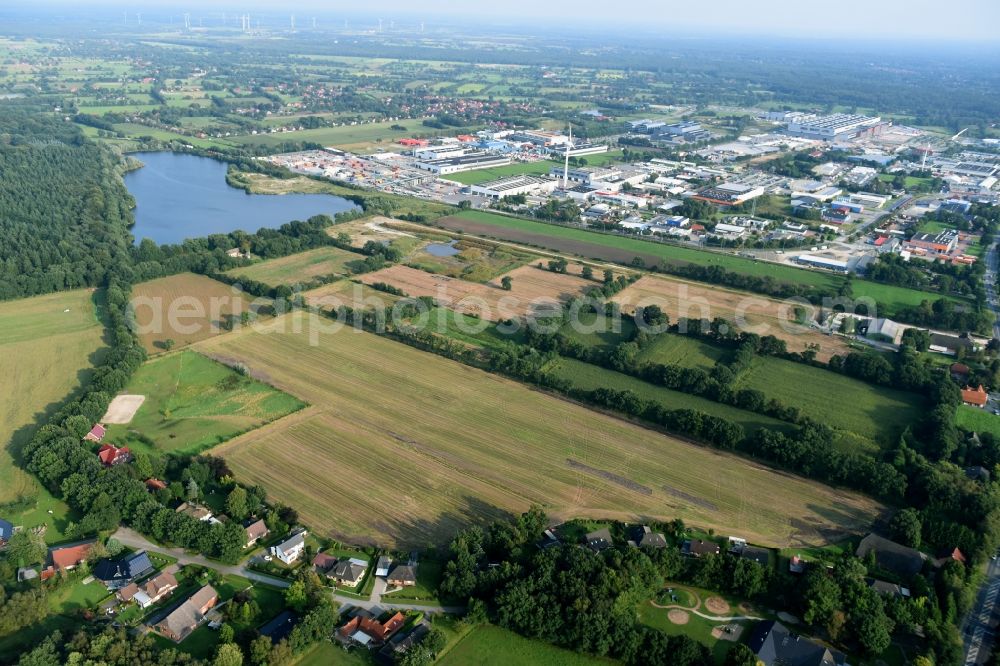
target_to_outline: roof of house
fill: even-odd
[[[286,552],[302,546],[304,546],[306,532],[298,532],[276,546],[277,549]]]
[[[145,481],[146,486],[151,490],[162,490],[167,488],[167,484],[163,481],[155,478],[150,478]]]
[[[244,525],[248,540],[254,540],[262,538],[268,533],[268,529],[264,520],[262,518],[255,521],[249,521]]]
[[[902,575],[912,575],[918,573],[923,566],[923,556],[916,550],[877,535],[870,532],[860,543],[856,552],[856,557],[863,558],[871,552],[875,552],[876,562],[882,567]]]
[[[337,561],[333,568],[328,575],[338,579],[354,582],[360,579],[364,574],[368,566],[366,562],[358,559],[351,558]]]
[[[949,560],[953,560],[964,564],[966,562],[966,558],[960,549],[956,547],[957,548],[945,548],[937,552],[937,565],[941,566]]]
[[[988,400],[988,395],[983,386],[979,385],[975,390],[968,386],[962,389],[961,393],[963,402],[966,403],[979,406],[984,406]]]
[[[720,546],[714,542],[701,540],[697,540],[689,540],[684,543],[683,548],[684,552],[695,555],[712,554],[720,554]]]
[[[588,547],[596,551],[600,551],[611,547],[612,543],[612,537],[609,528],[605,527],[586,534],[585,538]]]
[[[103,444],[98,451],[98,456],[103,464],[110,466],[121,457],[127,457],[131,455],[129,447],[123,447],[119,448],[111,444]]]
[[[390,572],[387,577],[388,580],[400,580],[406,582],[416,582],[415,568],[408,564],[397,564]]]
[[[319,553],[312,559],[312,565],[325,571],[334,566],[338,562],[337,558],[326,553]]]
[[[950,366],[950,372],[953,374],[963,375],[967,375],[971,372],[970,368],[966,365],[961,363],[955,363]]]
[[[178,582],[174,576],[167,572],[161,572],[156,576],[143,584],[142,588],[152,597],[155,597],[170,589],[174,589],[178,587]]]
[[[793,634],[782,623],[775,621],[769,621],[758,624],[748,643],[749,647],[757,656],[759,661],[766,666],[833,666],[844,663],[844,656],[806,638]]]
[[[100,424],[95,424],[92,428],[88,433],[89,437],[96,439],[99,441],[104,438],[106,434],[106,430],[104,426]]]
[[[0,541],[4,541],[9,540],[13,533],[13,524],[6,520],[0,518]]]
[[[54,566],[59,569],[63,569],[75,566],[85,559],[89,554],[96,540],[91,540],[83,543],[55,548],[51,549],[50,554]]]
[[[867,585],[880,594],[887,596],[906,597],[910,596],[909,590],[897,584],[871,578],[866,579]]]
[[[258,629],[260,635],[269,637],[273,643],[278,643],[283,639],[288,637],[298,621],[298,616],[293,612],[289,610],[285,610]]]
[[[388,570],[388,568],[392,563],[392,558],[388,556],[383,555],[378,558],[376,566],[376,570]]]
[[[347,622],[340,630],[341,635],[355,638],[355,634],[359,632],[382,643],[405,624],[405,617],[402,612],[398,612],[383,624],[376,619],[363,615],[357,615]]]
[[[140,577],[152,571],[153,567],[148,555],[144,550],[115,560],[108,559],[102,560],[94,566],[93,573],[96,578],[105,582],[127,581]]]
[[[201,622],[203,617],[202,610],[218,597],[216,590],[210,586],[204,586],[162,619],[158,624],[172,634],[182,639]]]
[[[768,566],[770,559],[770,553],[765,549],[752,546],[745,546],[742,551],[740,556],[743,558],[752,560],[763,566]]]
[[[198,520],[208,520],[213,514],[211,510],[206,507],[192,503],[184,502],[176,508],[176,512],[186,514]]]
[[[667,543],[663,534],[654,532],[647,526],[643,525],[633,529],[632,534],[632,539],[638,547],[662,548],[666,547]]]
[[[134,598],[140,590],[139,586],[135,583],[131,583],[117,591],[118,595],[123,602],[127,602]]]

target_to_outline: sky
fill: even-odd
[[[952,42],[964,39],[1000,42],[1000,0],[837,0],[817,3],[806,0],[713,0],[703,3],[686,0],[631,0],[620,4],[599,0],[475,0],[471,1],[437,0],[369,0],[363,4],[329,0],[96,0],[92,3],[66,0],[6,0],[11,6],[80,8],[88,4],[147,12],[158,11],[204,13],[223,10],[286,13],[298,12],[329,16],[348,14],[358,16],[359,10],[387,20],[408,17],[502,21],[506,23],[533,22],[560,17],[568,21],[607,25],[636,26],[672,33],[691,31],[746,35],[778,35],[823,38],[882,38],[899,40],[932,39]]]

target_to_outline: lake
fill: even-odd
[[[206,157],[168,152],[149,152],[133,154],[145,167],[125,174],[124,182],[136,201],[135,222],[132,232],[137,242],[146,237],[160,244],[181,243],[184,239],[242,230],[252,233],[262,228],[276,228],[293,220],[305,220],[317,214],[326,214],[332,217],[337,213],[358,208],[354,203],[344,198],[322,194],[254,195],[228,185],[225,179],[228,167],[226,163]]]

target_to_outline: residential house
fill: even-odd
[[[665,537],[662,533],[654,533],[649,526],[641,525],[643,526],[636,526],[631,532],[631,538],[628,544],[642,548],[657,548],[655,549],[665,548],[667,544]]]
[[[0,547],[4,547],[9,541],[13,533],[13,524],[6,520],[0,518]]]
[[[586,534],[585,539],[586,546],[595,552],[600,552],[609,548],[612,546],[612,537],[609,528],[603,528]]]
[[[311,563],[317,574],[325,575],[338,563],[338,558],[335,557],[326,553],[318,553],[313,559]]]
[[[384,623],[379,621],[368,611],[362,609],[344,625],[338,631],[338,635],[342,640],[352,642],[368,648],[382,646],[397,632],[404,626],[406,620],[402,612],[397,612]]]
[[[156,624],[154,628],[163,636],[175,642],[181,642],[197,628],[205,618],[210,609],[214,607],[218,600],[218,594],[212,586],[204,586],[172,611]]]
[[[692,539],[684,542],[682,546],[682,555],[698,558],[707,555],[719,555],[721,551],[720,546],[713,542],[701,540],[696,540]]]
[[[789,560],[789,573],[800,574],[804,573],[807,565],[806,561],[796,554]]]
[[[300,618],[295,613],[289,610],[285,610],[258,629],[259,635],[269,637],[272,643],[276,644],[289,636]]]
[[[963,403],[967,405],[977,407],[981,409],[985,407],[988,401],[988,395],[983,386],[979,385],[975,390],[968,386],[962,389],[961,394]]]
[[[154,478],[150,478],[145,481],[145,485],[150,492],[155,492],[167,489],[167,485],[164,481]]]
[[[106,428],[101,424],[95,424],[89,432],[84,436],[83,440],[99,443],[102,441],[106,434]]]
[[[981,481],[986,483],[990,483],[991,477],[989,470],[982,466],[969,466],[971,467],[966,467],[964,471],[967,478],[974,481]]]
[[[87,541],[55,548],[51,549],[49,554],[52,565],[57,571],[68,571],[73,569],[88,558],[96,540],[91,539]]]
[[[747,546],[742,549],[739,557],[752,560],[764,567],[768,567],[770,563],[770,554],[768,550],[752,546]]]
[[[430,633],[430,626],[426,621],[422,621],[407,633],[399,632],[389,640],[376,656],[376,661],[385,666],[392,666],[398,663],[402,657],[411,649],[421,643]]]
[[[249,519],[244,525],[247,540],[245,547],[250,547],[254,545],[261,539],[267,536],[269,531],[263,519]]]
[[[279,544],[271,547],[271,554],[285,564],[290,565],[296,561],[303,555],[305,548],[305,543],[306,531],[300,531]]]
[[[962,363],[955,363],[950,366],[950,374],[953,380],[960,384],[966,384],[971,373],[971,369],[966,365]]]
[[[133,600],[143,609],[147,608],[153,604],[169,596],[179,586],[176,578],[170,573],[162,572],[140,585],[133,582],[117,591],[117,597],[123,604]]]
[[[871,532],[860,542],[855,555],[863,559],[873,552],[877,563],[880,567],[902,576],[911,576],[919,573],[923,566],[924,556],[918,551],[879,536]]]
[[[748,643],[751,650],[756,654],[759,664],[766,666],[840,666],[846,663],[845,656],[818,643],[790,632],[788,628],[776,621],[767,621],[758,624]]]
[[[955,561],[965,565],[966,561],[966,558],[960,549],[956,548],[946,548],[937,552],[933,565],[937,568],[941,568],[951,561]]]
[[[536,544],[539,549],[546,549],[560,545],[561,542],[552,529],[546,529],[543,533],[543,538]]]
[[[154,569],[146,551],[141,551],[115,560],[107,559],[99,561],[93,568],[93,576],[103,582],[109,589],[113,590],[125,587],[129,583],[151,573]]]
[[[368,567],[368,562],[357,558],[340,559],[327,574],[327,577],[342,585],[349,587],[356,587],[361,582]]]
[[[184,502],[176,508],[176,512],[185,514],[197,520],[205,522],[211,522],[214,513],[206,507],[194,503]]]
[[[119,448],[111,444],[103,444],[98,451],[98,457],[103,465],[110,467],[128,463],[132,460],[132,455],[128,447],[123,447]]]
[[[409,564],[397,564],[387,576],[387,583],[395,587],[408,587],[415,586],[417,581],[416,576],[416,564]]]
[[[866,584],[882,596],[902,598],[910,598],[910,590],[897,584],[872,578],[866,578]]]
[[[375,575],[378,577],[386,577],[389,572],[389,568],[392,563],[392,559],[387,556],[380,556],[377,561]]]

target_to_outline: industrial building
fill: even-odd
[[[651,130],[652,136],[657,139],[668,138],[672,140],[679,140],[687,142],[697,142],[711,139],[712,134],[702,128],[701,124],[693,121],[687,121],[678,123],[662,125]]]
[[[806,119],[796,119],[788,122],[787,130],[790,135],[819,140],[832,140],[849,134],[856,133],[863,129],[873,127],[881,122],[881,117],[871,117],[854,114],[834,114]]]
[[[951,254],[956,249],[958,240],[958,232],[953,229],[948,229],[936,234],[926,233],[917,233],[910,240],[906,242],[905,249],[916,254],[928,254],[944,255]]]
[[[740,183],[723,183],[701,190],[694,198],[710,202],[718,205],[727,206],[739,205],[764,194],[764,188]]]
[[[841,261],[820,256],[804,254],[796,257],[796,261],[803,264],[847,274],[848,270],[848,262]]]
[[[607,153],[610,147],[606,144],[582,143],[578,143],[571,146],[568,151],[569,157],[577,157],[589,155]],[[556,155],[563,156],[567,154],[566,148],[553,148],[550,152]]]
[[[414,166],[419,169],[432,172],[440,176],[473,170],[507,165],[511,164],[510,156],[495,155],[482,151],[469,151],[463,150],[457,155],[445,158],[430,159],[418,161]]]
[[[582,167],[580,168],[570,168],[566,174],[567,179],[573,183],[583,184],[589,186],[593,186],[597,183],[602,183],[615,180],[621,177],[623,172],[616,168]],[[564,167],[553,167],[550,171],[550,176],[557,178],[562,179],[564,175]]]
[[[414,150],[413,155],[417,160],[424,161],[440,159],[444,159],[461,156],[467,152],[467,148],[460,144],[449,144],[447,145],[439,145],[423,147]]]
[[[525,195],[543,193],[547,194],[553,192],[557,186],[558,181],[550,178],[522,175],[498,179],[477,185],[470,186],[471,192],[492,199],[500,199],[507,196]]]

